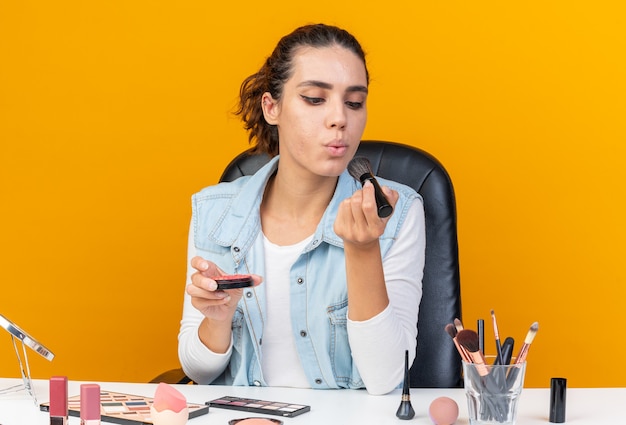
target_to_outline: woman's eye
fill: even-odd
[[[324,99],[323,98],[315,97],[311,97],[302,95],[301,97],[307,102],[313,105],[317,105],[323,103],[324,101]]]
[[[364,102],[359,102],[347,101],[345,102],[348,107],[352,109],[361,109],[363,106]]]

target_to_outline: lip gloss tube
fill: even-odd
[[[80,425],[100,425],[101,421],[100,388],[99,384],[81,384],[80,389]]]
[[[50,398],[50,407],[49,411],[50,415],[50,425],[68,425],[68,379],[64,376],[54,376],[50,378],[49,386]]]

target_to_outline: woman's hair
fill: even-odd
[[[300,27],[282,38],[259,71],[245,79],[240,88],[239,107],[234,113],[241,116],[244,123],[244,128],[249,131],[249,142],[253,144],[253,153],[266,153],[273,157],[278,154],[279,149],[277,127],[266,122],[262,111],[261,100],[264,93],[269,92],[274,99],[281,100],[284,85],[293,73],[292,62],[296,50],[302,47],[310,47],[319,48],[333,46],[340,46],[356,54],[363,61],[368,84],[369,78],[365,58],[365,53],[356,38],[346,31],[338,27],[322,24],[315,24]]]

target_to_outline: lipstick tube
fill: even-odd
[[[68,425],[68,379],[64,376],[52,376],[49,381],[50,403],[50,407],[49,411],[50,415],[50,425]]]
[[[97,384],[81,384],[80,389],[80,421],[81,425],[100,425],[101,421],[100,386]]]

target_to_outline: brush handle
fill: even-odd
[[[393,208],[384,194],[378,182],[374,176],[370,173],[366,173],[361,176],[360,180],[363,185],[367,179],[373,184],[375,191],[375,198],[378,210],[378,216],[381,218],[385,218],[391,215],[393,211]]]
[[[511,337],[507,337],[502,344],[501,349],[502,354],[502,358],[501,363],[497,357],[493,365],[501,364],[505,365],[510,364],[511,359],[514,345],[514,339]]]
[[[531,345],[525,342],[520,350],[520,351],[516,359],[516,364],[518,364],[523,363],[526,359],[530,346]]]
[[[503,351],[501,343],[499,338],[495,340],[496,348],[496,357],[494,363],[495,364],[503,364],[504,360]]]

